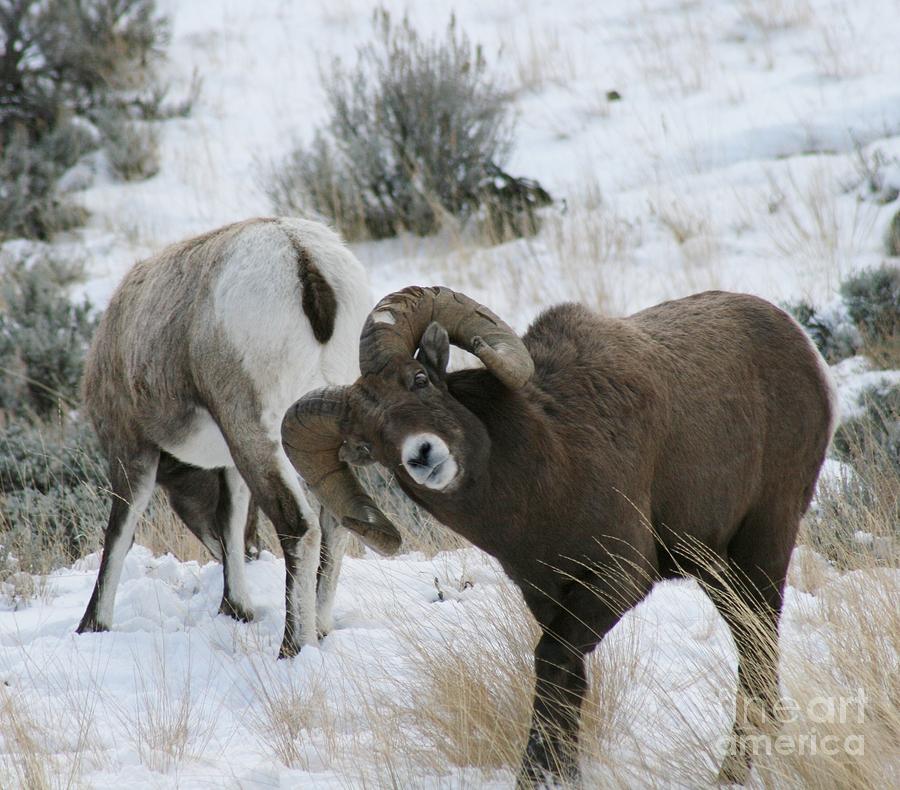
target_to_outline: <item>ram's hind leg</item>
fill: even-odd
[[[322,536],[319,566],[317,580],[317,630],[320,638],[324,637],[333,627],[333,604],[342,561],[349,538],[349,531],[338,524],[337,520],[328,512],[323,507],[320,511],[320,524]]]
[[[723,783],[742,783],[748,775],[754,744],[761,743],[758,736],[771,737],[778,728],[775,707],[779,699],[778,653],[778,626],[783,600],[783,593],[787,570],[800,518],[797,513],[755,512],[746,518],[728,548],[728,563],[723,572],[704,573],[699,580],[730,628],[738,654],[738,683],[735,720],[727,752],[720,771],[719,781]]]
[[[125,558],[132,545],[137,522],[148,505],[154,487],[159,451],[151,446],[145,446],[115,455],[110,467],[111,504],[99,571],[93,592],[83,617],[77,629],[78,633],[105,631],[111,628],[116,591]]]

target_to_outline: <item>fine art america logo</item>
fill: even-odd
[[[811,697],[802,705],[790,697],[783,697],[775,704],[771,713],[767,714],[761,704],[753,703],[742,706],[736,717],[744,733],[735,741],[730,735],[723,739],[724,750],[731,754],[741,753],[753,756],[789,755],[833,757],[839,755],[864,756],[864,736],[852,726],[864,724],[867,701],[864,689],[859,689],[853,696],[845,697],[819,696]],[[729,697],[723,693],[722,698],[727,705]],[[839,725],[849,725],[846,729]]]

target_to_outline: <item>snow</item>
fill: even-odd
[[[801,3],[660,0],[539,3],[528,0],[457,0],[457,24],[478,42],[513,91],[518,130],[509,172],[539,179],[557,199],[537,237],[484,249],[465,231],[352,245],[371,273],[374,298],[412,283],[450,285],[484,302],[521,331],[543,306],[577,298],[620,315],[707,287],[749,291],[773,300],[832,301],[841,277],[884,260],[883,237],[899,201],[883,204],[865,192],[859,162],[882,152],[885,187],[900,185],[900,17],[895,0],[811,0]],[[283,562],[266,553],[247,567],[256,622],[240,625],[217,613],[223,583],[220,565],[179,561],[135,545],[126,560],[110,634],[74,636],[100,562],[96,554],[51,574],[26,607],[0,609],[0,702],[12,698],[46,736],[40,755],[55,777],[80,772],[80,783],[93,787],[511,787],[509,771],[455,766],[441,759],[437,737],[413,711],[434,700],[427,671],[453,670],[462,654],[483,657],[503,686],[505,665],[527,659],[532,637],[517,594],[492,560],[473,548],[439,555],[346,559],[336,602],[336,630],[291,661],[275,662],[283,621]],[[173,21],[168,75],[174,99],[187,94],[196,71],[203,85],[191,116],[161,122],[161,171],[147,182],[117,183],[97,158],[80,163],[65,181],[92,215],[87,227],[56,239],[59,251],[86,259],[91,278],[83,290],[101,307],[132,262],[192,233],[269,211],[259,172],[310,136],[325,116],[319,70],[369,39],[372,5],[364,0],[290,4],[281,0],[162,0]],[[643,762],[677,766],[657,786],[712,785],[730,721],[736,662],[728,633],[695,583],[661,584],[608,635],[597,656],[632,656],[623,688],[614,694],[617,727],[603,742],[604,763],[588,768],[594,784],[644,785]],[[815,591],[805,583],[788,591],[781,635],[785,654],[827,658]],[[900,381],[900,372],[872,371],[861,357],[834,367],[845,417],[857,413],[859,392],[873,384]],[[390,1],[387,6],[425,31],[441,31],[448,16],[426,0]],[[278,723],[264,714],[271,699],[281,700],[281,718],[295,716],[289,768],[279,758]],[[0,733],[0,767],[16,748],[8,733]],[[846,476],[846,468],[830,460],[822,477]],[[11,241],[3,247],[26,255],[29,247]],[[841,582],[827,565],[826,584]]]
[[[538,4],[462,0],[454,6],[459,26],[479,42],[513,94],[518,126],[510,172],[538,178],[570,211],[548,210],[576,246],[558,244],[552,233],[488,250],[474,248],[455,232],[425,242],[409,238],[393,244],[357,245],[357,252],[370,267],[376,297],[412,278],[455,285],[526,323],[542,305],[599,293],[606,308],[623,313],[707,287],[747,290],[772,299],[828,298],[843,275],[881,260],[883,234],[896,207],[858,198],[858,158],[882,152],[888,180],[900,154],[900,99],[895,78],[900,62],[892,29],[897,24],[894,0],[873,0],[863,9],[835,0],[795,4],[809,12],[790,14],[793,4],[765,3],[765,14],[742,2],[656,0],[636,6],[630,2]],[[195,72],[203,83],[191,117],[161,122],[161,173],[146,182],[122,184],[101,173],[76,197],[93,213],[88,227],[67,237],[72,251],[87,254],[94,276],[87,290],[101,307],[132,261],[188,234],[271,210],[261,184],[261,170],[281,160],[297,141],[309,140],[326,113],[319,73],[335,57],[352,60],[356,46],[370,38],[371,4],[357,0],[315,4],[210,0],[186,4],[167,0],[160,5],[174,18],[168,78],[173,100],[188,94]],[[424,1],[387,4],[397,17],[405,10],[419,30],[439,32],[448,18]],[[609,260],[588,266],[589,240],[611,227],[631,229]],[[672,222],[686,225],[689,238],[680,243],[672,233]],[[573,266],[588,281],[586,290],[571,283]],[[607,102],[608,90],[618,90],[622,101]]]
[[[887,389],[900,384],[900,370],[876,370],[867,358],[862,356],[855,356],[844,360],[831,367],[832,374],[838,391],[841,418],[845,421],[858,416],[866,410],[861,398],[867,391]]]

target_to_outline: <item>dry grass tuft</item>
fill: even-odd
[[[106,763],[99,744],[95,716],[101,695],[97,686],[92,684],[85,690],[79,688],[70,667],[54,662],[38,664],[29,656],[26,661],[25,682],[21,683],[14,677],[0,685],[0,787],[15,787],[49,789],[81,787],[84,770],[101,767]],[[49,679],[50,699],[37,699],[30,692],[37,675],[45,673]]]
[[[183,676],[168,669],[165,646],[157,645],[155,654],[149,663],[146,656],[135,656],[134,667],[135,687],[137,692],[135,709],[130,709],[112,700],[115,713],[130,737],[141,762],[151,770],[165,773],[182,764],[185,760],[199,758],[205,751],[213,735],[218,706],[209,692],[212,677],[207,675],[205,687],[195,688],[190,670]]]
[[[54,766],[45,753],[42,745],[45,739],[45,734],[29,713],[26,706],[8,689],[0,687],[0,730],[3,734],[3,751],[0,755],[0,781],[5,787],[14,785],[41,790],[54,786],[51,780],[54,770]]]
[[[871,235],[877,213],[871,205],[851,198],[853,207],[848,211],[841,203],[841,190],[832,173],[820,167],[813,171],[808,178],[800,179],[794,171],[789,170],[784,181],[777,180],[772,174],[768,175],[772,196],[769,202],[769,234],[775,253],[797,260],[819,279],[824,275],[829,292],[835,292],[849,269],[849,261],[861,252]]]
[[[742,0],[739,4],[741,19],[767,34],[801,26],[809,22],[811,18],[812,12],[809,0]]]
[[[557,29],[547,28],[537,30],[530,25],[525,36],[513,36],[510,47],[514,68],[514,79],[519,91],[536,93],[550,85],[566,86],[577,79],[578,73],[572,49],[564,44]]]
[[[315,770],[333,763],[338,753],[338,748],[335,738],[339,730],[339,718],[341,714],[327,699],[327,674],[321,669],[306,665],[301,673],[293,662],[288,661],[273,663],[268,648],[260,648],[260,652],[250,657],[247,680],[253,696],[248,702],[248,725],[261,747],[273,755],[285,767]]]
[[[476,634],[466,633],[465,638],[450,634],[435,641],[423,642],[412,633],[400,633],[404,648],[409,654],[418,685],[411,719],[435,751],[439,765],[476,768],[517,770],[529,725],[533,687],[532,652],[537,639],[537,628],[515,587],[508,583],[499,587],[498,612],[503,614],[487,621],[467,622],[465,630],[474,629]]]

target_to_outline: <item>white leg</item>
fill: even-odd
[[[294,639],[297,647],[317,644],[316,615],[316,583],[321,547],[321,531],[318,519],[310,506],[297,474],[283,450],[279,447],[279,465],[284,481],[295,498],[307,527],[303,535],[289,543],[293,550],[285,551],[285,566],[288,577],[286,603],[289,608],[288,621],[293,623]]]
[[[132,545],[137,523],[149,503],[155,484],[155,476],[157,463],[155,459],[143,465],[135,464],[130,476],[120,470],[121,481],[113,481],[114,489],[108,526],[106,532],[100,568],[92,595],[78,629],[78,633],[109,630],[112,623],[115,597],[125,558]]]
[[[227,516],[220,525],[222,546],[224,584],[220,612],[228,614],[242,620],[251,620],[253,616],[246,583],[244,548],[245,538],[244,534],[250,500],[250,490],[235,467],[225,469],[225,479],[229,501]]]
[[[322,535],[317,592],[317,628],[319,637],[323,637],[333,629],[333,605],[342,561],[349,539],[349,531],[338,524],[336,519],[323,508],[320,512],[320,522]]]

